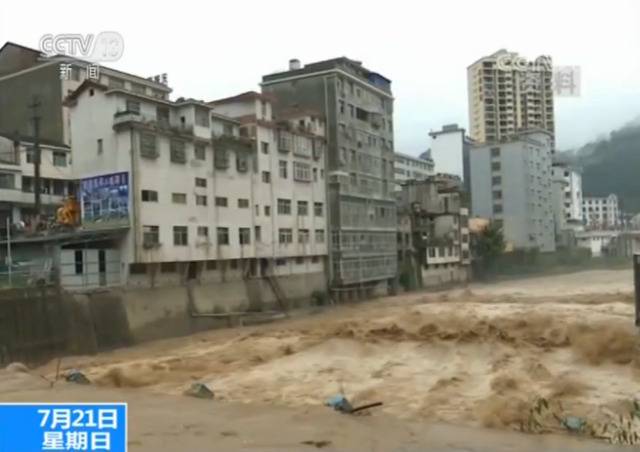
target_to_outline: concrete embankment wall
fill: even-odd
[[[190,283],[168,287],[105,290],[71,294],[54,288],[0,290],[0,365],[15,361],[39,364],[56,357],[77,354],[88,354],[150,340],[184,335],[203,330],[230,325],[230,317],[206,317],[207,314],[241,313],[247,311],[281,310],[280,305],[268,280],[261,278],[220,282]],[[325,274],[320,272],[281,276],[277,277],[277,283],[285,297],[285,308],[310,305],[313,291],[326,291]]]

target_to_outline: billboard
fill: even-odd
[[[80,187],[80,198],[82,222],[83,227],[89,229],[129,226],[129,175],[126,171],[81,179]]]

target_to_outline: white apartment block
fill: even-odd
[[[563,164],[553,164],[552,169],[552,177],[554,189],[554,202],[555,206],[554,211],[557,232],[567,229],[572,229],[581,228],[583,224],[582,193],[582,176],[579,170]]]
[[[154,95],[87,81],[66,100],[71,112],[74,170],[79,179],[122,172],[129,175],[129,224],[119,249],[124,281],[129,285],[173,284],[182,280],[218,281],[231,271],[244,277],[324,272],[324,257],[327,253],[323,123],[316,117],[301,113],[285,122],[276,122],[272,116],[270,99],[253,92],[209,104],[192,99],[178,99],[175,103]]]
[[[505,239],[512,248],[536,248],[544,252],[555,251],[555,225],[553,213],[552,176],[552,136],[545,130],[535,130],[521,133],[508,142],[482,144],[471,148],[470,155],[472,207],[473,216],[488,218],[502,224]]]
[[[401,183],[407,180],[424,180],[433,175],[434,175],[434,163],[432,159],[428,158],[418,158],[407,154],[395,152],[394,160],[395,188],[396,192],[401,190]]]
[[[582,201],[582,212],[586,226],[590,229],[614,229],[619,227],[620,223],[620,213],[617,195],[611,194],[606,197],[584,197]]]
[[[498,142],[506,140],[519,131],[537,128],[546,130],[553,136],[555,135],[551,57],[541,56],[532,61],[526,61],[516,53],[501,49],[491,55],[481,58],[467,68],[470,136],[474,140],[480,142]]]
[[[13,224],[25,223],[27,226],[35,216],[34,203],[34,146],[32,142],[6,136],[0,136],[0,229],[5,229],[7,219]],[[42,212],[46,214],[55,214],[56,209],[60,206],[68,195],[75,194],[75,183],[71,169],[70,148],[62,144],[40,143],[41,202],[42,206]]]

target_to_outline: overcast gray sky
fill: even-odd
[[[175,97],[183,96],[209,100],[256,88],[263,74],[286,68],[288,59],[296,57],[304,63],[344,55],[364,62],[365,66],[394,80],[396,150],[416,155],[428,146],[428,131],[454,121],[467,128],[466,67],[477,59],[505,47],[530,59],[544,53],[553,56],[554,64],[581,66],[581,97],[555,99],[557,140],[559,149],[574,147],[603,135],[640,115],[640,2],[632,0],[582,1],[538,0],[534,2],[494,1],[349,1],[345,0],[206,2],[189,1],[148,3],[114,0],[98,3],[65,0],[61,2],[4,1],[0,13],[0,45],[8,40],[35,47],[44,33],[96,33],[115,30],[125,38],[124,56],[111,67],[145,76],[167,72]]]

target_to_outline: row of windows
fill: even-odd
[[[281,215],[291,215],[292,211],[292,201],[289,199],[278,198],[277,213]],[[158,202],[158,192],[154,190],[142,190],[141,197],[143,202]],[[309,216],[309,201],[297,201],[297,216]],[[176,204],[187,204],[187,193],[171,193],[171,201]],[[324,216],[324,204],[321,202],[313,202],[314,216],[319,217]],[[229,206],[227,197],[215,197],[215,207],[227,207]],[[195,196],[196,205],[204,206],[208,206],[208,199],[206,195],[196,195]],[[249,208],[249,199],[245,198],[237,198],[237,208]],[[270,216],[271,212],[270,206],[264,205],[264,216]],[[256,215],[260,215],[260,206],[256,203],[255,208]]]
[[[222,270],[228,268],[232,270],[237,270],[243,262],[249,262],[253,259],[232,259],[228,260],[216,260],[200,261],[202,265],[200,269],[206,268],[206,270],[217,270],[219,262]],[[293,261],[298,265],[304,265],[306,257],[312,263],[319,263],[322,257],[315,255],[313,256],[298,256],[290,258],[279,258],[275,260],[275,265],[280,266],[286,265],[289,261]],[[160,273],[177,273],[179,264],[190,264],[186,262],[160,262]],[[154,264],[137,263],[129,265],[129,271],[131,275],[140,274],[146,274],[148,270],[148,266]],[[191,265],[198,262],[190,262]]]
[[[147,247],[155,246],[160,244],[160,227],[156,225],[143,225],[143,244]],[[174,246],[189,246],[189,231],[188,226],[173,226],[173,242]],[[230,232],[228,227],[216,227],[217,245],[230,245]],[[290,228],[280,228],[278,231],[278,243],[283,244],[289,244],[293,243],[294,231]],[[238,230],[238,240],[239,245],[247,245],[251,244],[251,228],[241,226]],[[298,229],[297,238],[297,242],[303,244],[310,243],[311,234],[309,229]],[[197,237],[201,239],[209,240],[209,226],[197,226],[196,233]],[[324,229],[315,229],[315,242],[320,244],[325,242],[325,233]],[[254,239],[259,243],[262,239],[260,226],[254,226]]]

